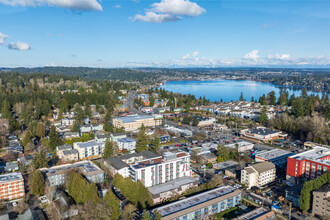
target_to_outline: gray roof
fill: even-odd
[[[127,143],[137,142],[133,139],[128,137],[124,138],[120,138],[116,141],[118,142]]]
[[[118,157],[120,160],[124,160],[134,157],[138,157],[142,156],[146,159],[148,159],[158,157],[158,155],[150,151],[142,151],[144,152],[136,153],[122,155]]]
[[[126,133],[122,132],[120,133],[112,133],[112,136],[116,137],[119,136],[126,136]]]
[[[76,143],[76,146],[80,148],[85,148],[95,146],[99,146],[105,143],[101,142],[99,142],[92,140],[87,142],[82,142]]]
[[[74,154],[78,154],[78,150],[74,149],[69,149],[71,150],[67,150],[63,151],[63,154],[66,155]]]
[[[256,171],[260,173],[273,169],[275,169],[275,165],[271,162],[266,161],[268,162],[257,163],[251,166],[256,170]]]
[[[323,185],[322,187],[315,191],[320,192],[329,192],[330,190],[330,183]]]
[[[111,157],[104,160],[109,164],[117,170],[119,170],[126,167],[129,167],[129,165],[124,162],[116,157]]]
[[[212,153],[208,153],[200,155],[204,160],[212,159],[216,158],[216,155]]]
[[[288,156],[294,155],[294,153],[280,149],[271,149],[273,150],[268,150],[262,151],[256,154],[256,156],[267,160],[276,160],[283,157],[290,157]]]
[[[68,144],[65,144],[57,147],[59,151],[60,150],[67,150],[72,149],[72,146]]]
[[[157,195],[161,193],[177,189],[179,189],[181,186],[193,183],[198,182],[198,180],[199,179],[190,177],[186,176],[188,177],[183,177],[169,181],[165,183],[153,186],[148,188],[149,192],[153,195]]]
[[[124,123],[132,123],[138,120],[152,119],[155,117],[151,115],[139,115],[137,116],[130,116],[115,118],[118,120],[122,121]]]
[[[18,220],[44,220],[45,218],[41,210],[40,209],[36,209],[34,210],[28,209],[24,214],[18,215]]]
[[[244,169],[250,174],[254,173],[255,172],[252,168],[248,167]]]
[[[281,131],[278,131],[266,128],[254,128],[256,129],[252,129],[248,130],[248,133],[254,134],[267,135],[279,133]]]

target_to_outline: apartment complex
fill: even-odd
[[[273,163],[269,162],[263,162],[261,163],[257,163],[253,165],[244,168],[241,172],[241,183],[245,184],[248,188],[249,189],[254,186],[258,187],[263,186],[274,181],[275,179],[275,175],[276,171],[275,166]]]
[[[238,204],[241,198],[242,191],[235,188],[231,186],[224,186],[217,188],[198,194],[197,195],[168,204],[155,209],[159,212],[164,220],[178,219],[179,220],[188,220],[205,219],[209,216],[221,212],[234,206]]]
[[[330,217],[330,184],[328,183],[320,188],[319,190],[313,192],[313,204],[312,211],[313,215],[324,216]]]
[[[280,149],[270,149],[272,150],[267,150],[258,152],[255,157],[255,161],[258,162],[270,161],[270,162],[274,163],[276,167],[282,168],[286,168],[287,160],[288,157],[294,155],[294,153]]]
[[[280,139],[287,137],[287,134],[284,134],[280,131],[270,129],[263,127],[256,127],[258,128],[250,129],[245,129],[240,131],[240,135],[246,138],[251,140],[258,141],[267,142]]]
[[[61,185],[65,183],[66,176],[70,171],[75,170],[82,174],[88,181],[95,183],[100,183],[104,182],[104,171],[100,169],[100,168],[90,161],[82,161],[71,164],[69,164],[56,166],[49,168],[43,168],[39,169],[41,173],[42,173],[52,186],[57,186]]]
[[[152,127],[161,125],[163,117],[160,115],[140,115],[136,116],[131,116],[115,118],[112,121],[113,126],[116,128],[122,128],[126,131],[125,132],[135,131],[139,129],[142,125],[142,124],[146,127]]]
[[[306,181],[304,180],[315,179],[322,175],[322,174],[327,172],[330,168],[330,149],[323,147],[315,147],[312,149],[304,152],[288,157],[287,164],[287,173],[286,179],[295,184],[298,180]]]
[[[65,145],[57,146],[56,148],[56,152],[58,156],[61,161],[62,162],[67,163],[65,162],[77,161],[79,159],[79,155],[78,150],[72,148],[72,146],[68,144],[63,144]]]
[[[130,176],[133,181],[141,180],[147,188],[149,187],[164,183],[178,178],[188,176],[192,176],[192,172],[190,166],[190,155],[186,153],[180,153],[164,152],[163,156],[159,156],[145,160],[141,160],[130,166]]]
[[[103,142],[98,142],[94,140],[91,140],[87,142],[78,142],[74,143],[73,148],[77,150],[79,154],[79,159],[81,160],[85,159],[101,157],[104,151],[105,145],[105,143]]]
[[[134,139],[130,138],[126,137],[128,138],[121,138],[117,140],[117,146],[120,151],[126,150],[129,151],[134,151],[136,148],[136,141]]]
[[[6,174],[0,175],[0,200],[8,200],[17,199],[25,196],[24,185],[24,181],[23,177],[21,173],[8,173],[10,174]]]
[[[233,219],[236,220],[275,220],[276,218],[275,212],[274,211],[270,211],[267,209],[263,207],[258,207],[260,208],[257,208],[236,218]]]

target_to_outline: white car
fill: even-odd
[[[12,204],[14,208],[15,207],[17,206],[17,202],[13,202]]]

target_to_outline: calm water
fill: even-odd
[[[251,97],[258,98],[264,94],[268,95],[267,94],[272,91],[275,91],[277,98],[279,95],[280,87],[272,84],[250,81],[224,80],[212,80],[208,81],[170,81],[165,84],[161,87],[169,91],[175,92],[183,94],[192,94],[198,98],[204,96],[211,101],[220,101],[221,97],[226,103],[232,100],[235,101],[239,99],[241,92],[243,92],[244,99],[250,102]],[[297,96],[301,95],[301,90],[292,90],[287,88],[290,95],[293,93]],[[322,93],[317,93],[321,97],[322,97]],[[314,92],[308,92],[310,94]]]

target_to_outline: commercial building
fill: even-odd
[[[287,163],[287,158],[293,155],[294,155],[294,153],[280,149],[270,149],[272,150],[267,150],[258,152],[255,156],[255,160],[256,162],[260,162],[269,161],[275,164],[275,166],[281,168],[285,168]]]
[[[188,220],[205,219],[209,216],[223,211],[237,205],[241,199],[242,191],[235,188],[231,186],[224,186],[217,188],[192,196],[188,198],[177,201],[154,209],[158,211],[164,220],[178,219],[179,220]]]
[[[323,147],[315,147],[312,149],[304,152],[288,157],[287,164],[287,173],[286,179],[290,182],[295,183],[299,181],[303,181],[311,179],[315,179],[322,175],[322,174],[327,172],[330,168],[330,149]]]
[[[153,203],[157,203],[165,201],[175,195],[179,195],[183,193],[188,189],[193,187],[198,186],[198,179],[190,177],[182,177],[177,179],[166,182],[162,184],[156,185],[148,188],[149,191],[153,199]]]
[[[208,126],[213,125],[216,123],[216,119],[214,118],[208,118],[202,117],[198,117],[199,123],[198,122],[198,127]]]
[[[122,128],[126,131],[125,132],[135,131],[139,129],[142,125],[142,124],[146,127],[152,127],[161,125],[162,123],[163,116],[161,115],[139,115],[137,116],[131,116],[115,118],[112,121],[113,126],[116,128]]]
[[[253,149],[254,145],[255,144],[251,143],[245,141],[241,141],[241,142],[234,143],[232,144],[228,144],[224,146],[231,149],[236,149],[234,148],[238,147],[238,152],[241,153],[247,151],[249,151]]]
[[[128,138],[123,138],[117,139],[117,145],[119,150],[121,151],[125,150],[130,151],[130,152],[135,150],[136,148],[136,141],[134,139],[130,138],[126,137]]]
[[[79,158],[80,160],[85,159],[101,157],[104,151],[105,145],[105,143],[103,142],[98,142],[94,140],[90,140],[92,141],[84,142],[78,142],[74,143],[73,148],[77,150],[79,154]]]
[[[6,174],[0,175],[0,200],[11,200],[20,198],[25,196],[24,185],[24,181],[23,177],[21,173],[8,173],[10,174]]]
[[[61,185],[65,183],[66,176],[70,171],[75,170],[82,174],[88,181],[95,183],[100,183],[104,182],[104,171],[100,169],[100,168],[90,161],[81,161],[72,164],[68,164],[56,166],[49,168],[43,168],[39,169],[40,171],[46,178],[49,181],[50,185],[55,186]]]
[[[133,181],[141,180],[146,187],[149,187],[164,183],[182,177],[188,176],[192,177],[192,172],[190,166],[190,155],[183,152],[179,153],[165,152],[163,156],[159,156],[145,160],[141,160],[130,166],[130,176]]]
[[[275,220],[276,218],[276,216],[274,211],[271,211],[263,207],[260,207],[238,217],[233,219],[234,220]]]
[[[320,189],[313,192],[313,202],[312,213],[313,215],[324,216],[330,217],[330,184],[328,183],[320,188]]]
[[[68,144],[63,144],[65,145],[57,146],[56,148],[56,152],[58,156],[61,161],[62,162],[67,163],[65,162],[77,161],[79,158],[79,154],[77,150],[72,148],[72,146]]]
[[[241,172],[241,183],[245,184],[247,187],[249,189],[254,186],[258,187],[263,186],[272,182],[275,180],[275,175],[276,171],[275,166],[273,163],[269,162],[263,162],[261,163],[257,163],[253,165],[244,168]]]
[[[280,131],[270,129],[263,127],[258,127],[254,129],[245,129],[240,131],[240,135],[248,139],[256,141],[268,142],[271,141],[286,138],[288,134],[284,134]]]

